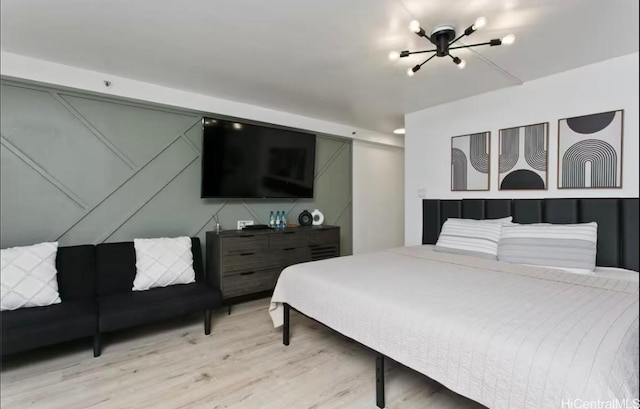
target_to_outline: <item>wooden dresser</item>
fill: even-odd
[[[273,230],[206,232],[206,268],[208,277],[214,287],[222,292],[223,302],[229,306],[235,302],[266,295],[273,290],[280,273],[285,267],[303,262],[320,260],[340,256],[340,228],[336,226],[310,226]]]

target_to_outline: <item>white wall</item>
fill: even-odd
[[[355,140],[353,146],[353,254],[360,254],[385,249],[402,246],[404,233],[404,150],[398,147],[386,146]]]
[[[635,53],[529,82],[522,85],[479,95],[406,115],[405,158],[405,245],[421,244],[422,202],[418,190],[425,189],[426,198],[439,199],[482,198],[599,197],[638,197],[639,173],[638,149],[639,119],[639,54]],[[624,109],[623,172],[623,189],[557,189],[557,121],[563,118],[619,109]],[[549,121],[549,189],[545,191],[501,192],[497,190],[498,136],[499,129]],[[492,131],[491,146],[491,190],[487,192],[450,192],[450,137],[488,130]]]

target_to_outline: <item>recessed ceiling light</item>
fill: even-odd
[[[400,135],[404,135],[405,133],[405,128],[398,128],[393,131],[394,134]]]

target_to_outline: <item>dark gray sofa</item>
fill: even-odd
[[[101,354],[101,334],[129,327],[147,324],[161,320],[197,311],[203,311],[205,334],[211,334],[211,310],[221,306],[221,294],[209,285],[204,274],[199,238],[192,238],[193,265],[197,282],[135,292],[131,290],[136,272],[134,242],[113,243],[59,248],[56,259],[59,290],[62,302],[51,306],[27,308],[0,312],[0,319],[2,327],[2,356],[8,354],[73,339],[92,336],[94,340],[94,357]]]

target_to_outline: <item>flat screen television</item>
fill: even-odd
[[[312,198],[314,190],[315,154],[316,135],[311,134],[265,126],[208,118],[203,118],[203,137],[201,191],[201,198]]]

